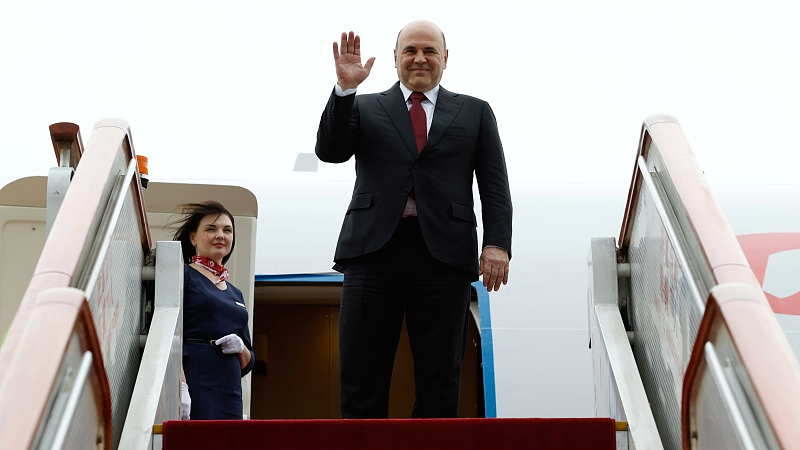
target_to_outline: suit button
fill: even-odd
[[[414,169],[419,169],[420,167],[419,163],[415,163],[414,165]]]
[[[406,189],[403,191],[404,195],[409,195],[410,191],[409,189]]]

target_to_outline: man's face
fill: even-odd
[[[396,66],[399,80],[409,89],[416,92],[425,92],[436,86],[440,81],[447,62],[447,51],[444,47],[443,37],[441,31],[431,23],[411,23],[401,32],[398,40],[397,47],[394,52]]]

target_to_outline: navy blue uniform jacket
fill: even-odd
[[[220,290],[206,277],[187,264],[184,269],[184,299],[183,303],[184,341],[183,359],[184,371],[192,400],[190,416],[191,420],[242,419],[242,405],[241,378],[252,370],[257,357],[253,351],[248,324],[248,315],[241,290],[227,282],[227,290]],[[251,352],[251,359],[248,366],[241,370],[238,356],[234,354],[224,354],[219,346],[211,345],[211,341],[232,333],[238,335]]]

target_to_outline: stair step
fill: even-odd
[[[369,449],[550,449],[615,450],[615,422],[608,418],[556,418],[466,419],[356,419],[209,421],[169,421],[164,423],[163,450],[193,450],[231,448],[254,450],[267,449],[275,450],[303,448],[352,449],[358,448]]]

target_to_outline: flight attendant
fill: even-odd
[[[229,259],[235,243],[234,218],[224,206],[214,201],[182,204],[183,217],[173,239],[181,242],[185,265],[184,269],[183,330],[183,377],[181,393],[182,419],[202,420],[241,419],[243,412],[241,378],[251,371],[255,361],[248,324],[248,316],[242,292],[227,281],[228,273],[223,264]]]

